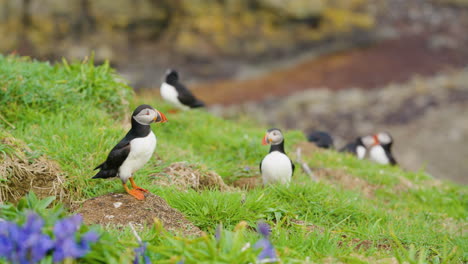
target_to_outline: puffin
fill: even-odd
[[[110,152],[106,160],[93,170],[100,170],[92,179],[103,178],[119,177],[126,192],[139,200],[144,200],[144,193],[148,192],[147,190],[137,186],[133,178],[133,174],[147,163],[152,156],[156,146],[157,140],[155,135],[151,129],[150,124],[154,122],[159,123],[163,123],[167,121],[166,116],[146,103],[137,107],[134,111],[131,118],[131,128],[125,136]],[[129,179],[133,189],[129,189],[127,185]]]
[[[374,144],[374,140],[372,136],[359,136],[361,137],[357,137],[354,141],[349,143],[339,150],[341,152],[347,152],[356,155],[358,159],[364,159],[368,154],[368,148],[372,146]]]
[[[270,150],[268,154],[264,157],[260,164],[259,168],[262,175],[263,183],[265,185],[274,183],[289,184],[290,181],[295,169],[295,165],[291,160],[286,154],[284,150],[284,137],[280,129],[274,128],[270,128],[266,133],[262,141],[262,144],[265,145],[271,144]]]
[[[372,136],[373,140],[373,144],[368,148],[369,154],[369,159],[375,162],[380,164],[384,164],[397,165],[397,163],[393,155],[391,150],[393,143],[393,139],[388,132],[380,132]]]
[[[166,72],[165,81],[161,85],[160,89],[160,93],[163,99],[178,108],[182,110],[188,110],[194,108],[204,107],[205,105],[202,101],[198,100],[179,80],[179,75],[177,71],[169,68]]]
[[[321,148],[330,149],[334,147],[333,139],[329,133],[322,131],[312,131],[308,136],[308,141],[314,143],[317,147]]]

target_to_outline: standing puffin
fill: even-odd
[[[263,159],[260,164],[260,171],[262,175],[263,183],[265,185],[272,183],[278,182],[284,184],[288,184],[291,180],[295,167],[293,163],[290,159],[286,154],[284,150],[284,137],[280,129],[274,128],[267,130],[266,134],[263,139],[262,144],[265,145],[272,144],[269,153]]]
[[[361,137],[357,137],[354,141],[349,143],[339,150],[341,152],[347,152],[351,153],[355,155],[360,159],[364,159],[366,157],[367,151],[367,145],[372,144],[373,140],[372,137],[368,136],[365,136]]]
[[[160,87],[160,93],[163,99],[167,101],[178,108],[182,110],[187,110],[193,108],[204,107],[204,103],[196,98],[183,84],[179,82],[179,77],[177,71],[170,69],[166,72],[165,80]]]
[[[149,105],[144,104],[137,107],[132,114],[131,123],[131,129],[126,135],[110,152],[105,162],[99,165],[95,169],[101,169],[93,178],[104,178],[119,177],[122,181],[125,191],[139,200],[143,200],[144,196],[143,192],[149,192],[137,186],[133,179],[133,173],[144,166],[150,159],[156,147],[157,140],[149,125],[154,122],[159,123],[167,122],[166,116]],[[129,189],[126,184],[129,179],[133,189]]]
[[[391,135],[387,132],[381,132],[373,135],[373,142],[372,146],[368,147],[369,149],[369,159],[380,164],[387,164],[396,165],[397,163],[392,154],[391,149],[393,142]]]

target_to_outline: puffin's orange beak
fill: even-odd
[[[164,114],[158,111],[156,112],[158,112],[158,116],[156,117],[154,121],[158,123],[163,123],[168,121]]]
[[[380,144],[380,143],[376,134],[374,135],[373,136],[373,141],[374,139],[373,146],[375,146]]]
[[[263,138],[262,143],[262,145],[268,145],[269,144],[268,135],[267,133]]]

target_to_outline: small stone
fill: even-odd
[[[122,204],[122,202],[117,202],[113,203],[113,204],[115,208],[119,208]]]
[[[106,215],[105,218],[108,219],[112,219],[116,216],[112,215]]]

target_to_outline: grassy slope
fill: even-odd
[[[152,159],[148,165],[137,173],[137,182],[166,199],[171,205],[185,213],[190,220],[211,234],[220,221],[229,231],[243,219],[253,226],[261,218],[275,224],[272,239],[284,262],[301,262],[307,257],[320,263],[333,259],[351,263],[374,262],[392,257],[417,263],[417,256],[435,263],[455,263],[467,260],[468,244],[466,236],[466,225],[468,200],[466,188],[447,183],[435,183],[423,172],[414,173],[357,160],[353,157],[330,151],[319,152],[303,158],[312,166],[340,169],[367,182],[376,188],[375,195],[369,198],[357,190],[344,189],[325,182],[313,183],[298,169],[291,187],[276,186],[256,189],[246,192],[223,193],[216,191],[184,192],[152,185],[145,175],[160,171],[171,162],[184,161],[200,164],[203,169],[215,170],[228,181],[239,176],[251,176],[258,172],[244,170],[245,165],[256,169],[267,148],[259,145],[265,129],[247,121],[236,123],[220,119],[200,110],[170,115],[166,112],[170,107],[157,99],[149,98],[131,99],[130,106],[119,107],[118,100],[130,98],[125,87],[108,79],[109,73],[96,74],[101,68],[91,70],[86,67],[74,70],[82,74],[75,75],[65,71],[66,67],[52,67],[37,63],[35,71],[45,72],[43,80],[32,74],[26,77],[27,81],[13,90],[23,89],[23,94],[42,87],[54,87],[55,94],[44,96],[45,104],[32,103],[10,100],[2,110],[2,114],[18,128],[14,130],[4,123],[0,123],[4,129],[28,143],[33,149],[41,152],[58,161],[67,176],[67,183],[74,200],[81,200],[121,189],[119,181],[90,180],[95,166],[105,159],[107,153],[124,134],[128,116],[135,106],[143,102],[151,104],[168,115],[169,123],[153,125],[158,141],[157,155],[163,160]],[[291,131],[286,134],[288,151],[293,152],[292,146],[304,139],[300,132]],[[31,73],[22,63],[15,71],[7,67],[13,63],[2,61],[1,68],[10,70],[4,76],[17,76],[20,71]],[[298,219],[319,227],[311,231],[293,222]],[[412,183],[412,188],[398,189],[403,178]],[[186,249],[177,250],[166,249],[174,255],[187,255]],[[114,233],[123,240],[128,239],[129,233]],[[249,231],[245,240],[249,241],[257,235]],[[369,246],[356,248],[360,241],[366,241]],[[91,89],[68,90],[83,86]],[[164,245],[168,240],[163,239],[157,243]],[[107,105],[106,95],[112,103]],[[53,101],[49,98],[66,99]],[[202,246],[191,242],[193,247]],[[151,236],[148,229],[145,237]]]

